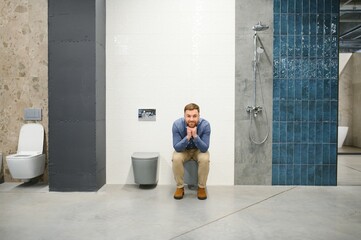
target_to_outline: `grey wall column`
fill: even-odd
[[[105,184],[106,177],[105,124],[105,0],[61,0],[49,0],[49,187],[50,191],[95,191]]]
[[[272,88],[273,80],[272,71],[273,67],[272,63],[273,49],[272,45],[273,39],[273,0],[260,0],[248,1],[236,0],[236,32],[235,47],[236,51],[235,68],[235,102],[235,185],[270,185],[272,177],[272,117]],[[260,21],[269,26],[269,29],[258,34],[264,46],[264,53],[260,56],[259,75],[257,73],[257,105],[262,106],[264,110],[257,118],[257,126],[253,125],[251,128],[250,115],[246,111],[247,106],[254,106],[254,90],[253,69],[252,65],[253,57],[253,38],[254,32],[251,28]],[[249,132],[259,132],[258,142],[262,140],[267,132],[266,127],[269,127],[269,136],[265,143],[258,145],[251,142],[249,136]],[[266,113],[268,122],[266,121]]]

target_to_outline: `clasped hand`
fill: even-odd
[[[188,142],[192,137],[195,138],[197,137],[197,127],[192,128],[188,127],[187,128],[187,136]]]

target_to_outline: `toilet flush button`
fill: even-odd
[[[41,118],[41,109],[39,108],[28,108],[24,110],[24,120],[39,120],[40,122]]]

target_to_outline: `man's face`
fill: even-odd
[[[199,114],[198,110],[194,109],[195,110],[186,110],[184,116],[186,123],[188,127],[193,128],[197,126],[199,119]]]

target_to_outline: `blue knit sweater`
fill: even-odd
[[[209,149],[210,136],[211,130],[209,122],[207,120],[200,118],[197,127],[197,137],[193,139],[192,137],[189,142],[187,139],[187,132],[185,118],[181,118],[176,120],[173,124],[172,130],[173,138],[173,146],[176,152],[181,152],[187,149],[191,149],[198,148],[201,152],[205,152]]]

